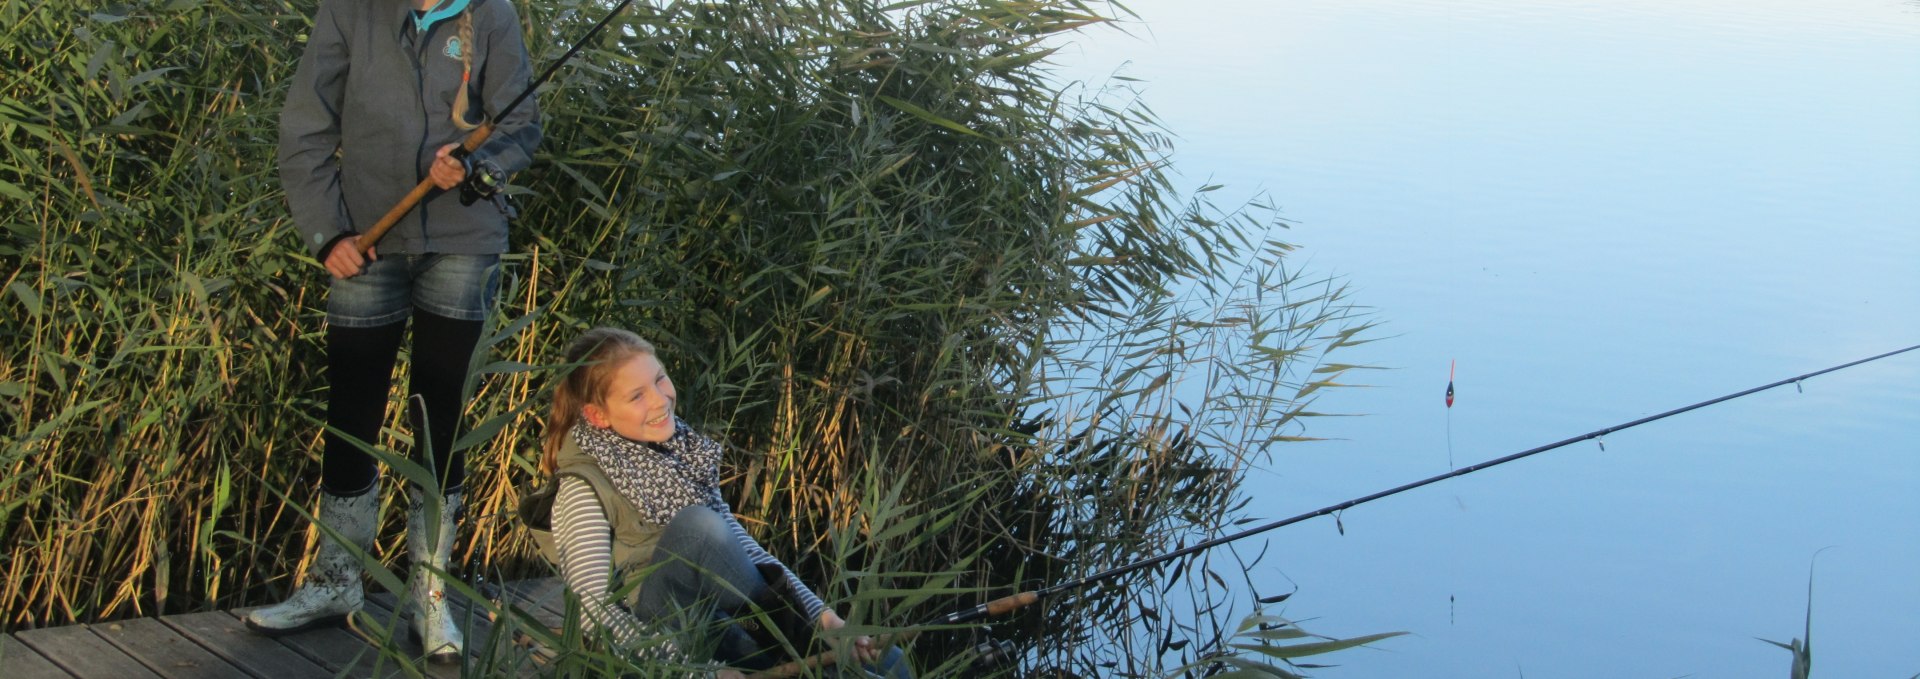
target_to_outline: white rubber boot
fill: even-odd
[[[414,634],[432,663],[458,663],[464,649],[463,636],[454,619],[442,578],[437,572],[446,572],[456,533],[456,520],[464,496],[459,492],[450,493],[439,508],[438,517],[429,517],[428,504],[435,500],[411,488],[407,539],[414,572],[410,581],[410,593],[415,606],[412,621]]]
[[[277,605],[255,609],[245,618],[246,625],[256,632],[270,636],[289,634],[315,628],[342,624],[348,616],[362,607],[361,559],[354,551],[364,552],[370,548],[377,523],[379,492],[372,489],[356,497],[341,497],[322,492],[317,521],[340,534],[340,541],[322,532],[314,560],[307,571],[305,580],[287,600]]]

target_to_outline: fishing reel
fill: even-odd
[[[994,639],[988,639],[976,645],[972,650],[974,657],[970,665],[972,670],[982,673],[1013,668],[1015,660],[1011,646],[1002,641]]]
[[[471,155],[462,159],[467,178],[461,185],[460,202],[465,207],[483,199],[493,202],[498,209],[510,219],[517,215],[504,192],[507,182],[507,174],[495,164],[487,160],[475,160]]]

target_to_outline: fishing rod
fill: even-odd
[[[495,129],[496,122],[505,118],[519,105],[529,98],[605,26],[629,6],[633,0],[623,0],[598,22],[498,113],[471,131],[448,156],[456,160],[464,160],[486,142]],[[357,248],[363,256],[403,217],[413,209],[435,187],[432,177],[425,178],[394,206],[359,239]]]
[[[1168,553],[1108,569],[1094,574],[1040,589],[1022,592],[949,614],[891,637],[887,641],[896,642],[911,638],[921,628],[964,624],[986,618],[1001,616],[1057,595],[1272,530],[1322,516],[1338,513],[1353,507],[1449,479],[1469,474],[1584,441],[1598,439],[1609,434],[1789,384],[1794,384],[1818,376],[1920,349],[1920,344],[1762,385],[1594,431],[1465,467],[1224,536],[1208,540]],[[798,676],[809,669],[829,666],[839,661],[836,653],[824,653],[795,661],[752,675],[750,679],[782,679]]]

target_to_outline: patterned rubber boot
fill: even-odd
[[[251,611],[244,622],[251,630],[264,635],[277,636],[344,623],[348,616],[362,607],[361,560],[355,552],[365,552],[371,547],[378,518],[378,491],[371,489],[359,496],[341,497],[322,492],[317,521],[340,534],[340,541],[322,532],[316,554],[308,569],[305,580],[285,602]]]
[[[432,499],[413,488],[409,493],[410,504],[407,539],[414,572],[410,582],[410,592],[414,605],[412,630],[431,663],[448,664],[459,662],[464,649],[463,636],[455,621],[440,574],[446,571],[456,533],[456,519],[462,506],[463,494],[457,491],[446,496],[436,516],[430,516]]]

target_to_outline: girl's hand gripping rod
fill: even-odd
[[[503,119],[547,81],[609,22],[631,4],[632,0],[622,0],[609,14],[598,22],[558,59],[499,112],[471,131],[448,156],[456,160],[464,160],[486,142],[495,129],[496,121]],[[363,256],[403,217],[407,214],[436,187],[430,177],[423,180],[358,239],[358,249]]]

